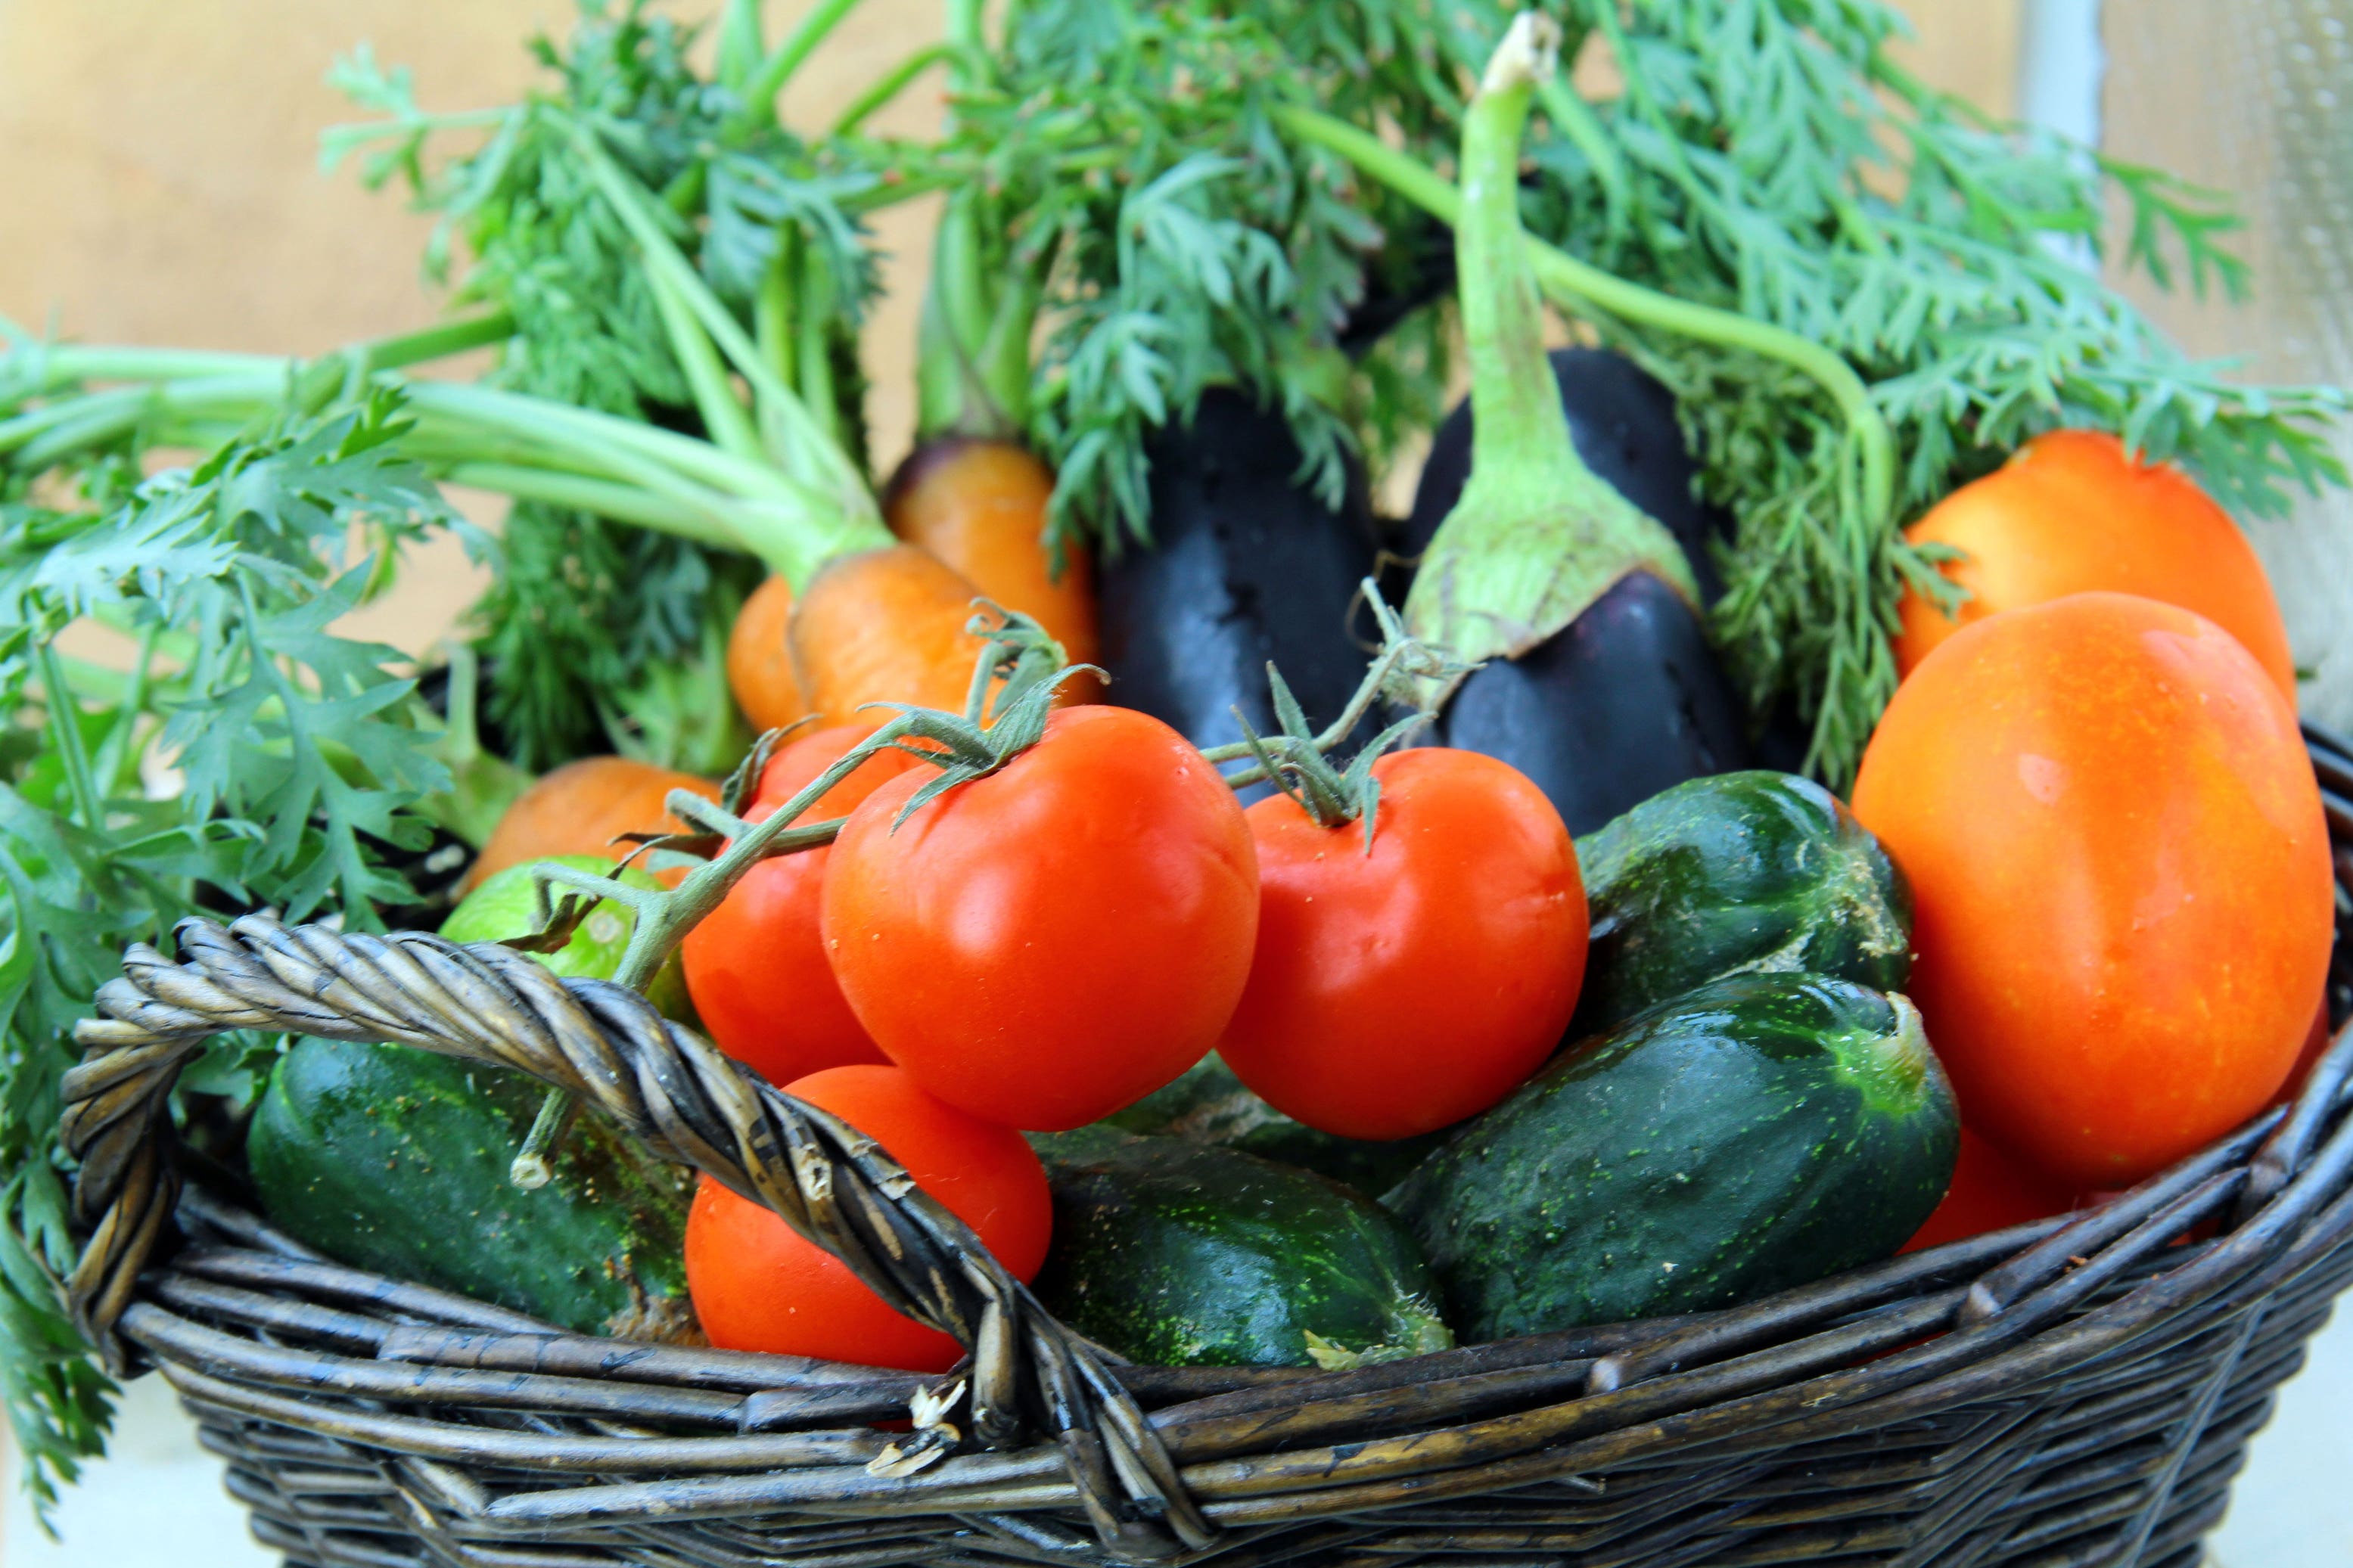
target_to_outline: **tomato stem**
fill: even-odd
[[[1314,823],[1330,830],[1361,819],[1365,854],[1371,854],[1381,784],[1370,771],[1378,758],[1431,721],[1435,712],[1424,706],[1387,728],[1358,751],[1345,771],[1328,762],[1295,699],[1278,671],[1271,664],[1268,671],[1273,709],[1282,728],[1275,736],[1261,738],[1237,708],[1236,716],[1261,770]]]
[[[1296,727],[1285,723],[1284,736],[1317,754],[1328,752],[1344,743],[1377,703],[1387,700],[1414,710],[1413,725],[1423,723],[1436,710],[1432,698],[1471,668],[1456,664],[1445,651],[1414,637],[1380,594],[1375,579],[1367,578],[1359,585],[1382,634],[1381,647],[1341,715],[1320,733],[1308,733],[1303,713]],[[1270,764],[1269,747],[1243,720],[1244,741],[1205,750],[1202,755],[1214,765],[1254,759],[1256,765],[1225,776],[1229,786],[1239,789],[1279,778]],[[1291,696],[1271,663],[1268,671],[1276,697],[1278,717]]]
[[[636,924],[614,980],[640,992],[691,929],[719,906],[735,884],[761,859],[829,845],[844,825],[839,819],[802,826],[797,819],[870,757],[885,749],[897,749],[941,770],[912,796],[893,826],[948,789],[999,770],[1041,738],[1059,687],[1088,667],[1069,665],[1061,649],[1034,621],[976,600],[983,612],[967,629],[988,639],[979,657],[966,711],[960,715],[898,704],[893,716],[763,820],[754,824],[691,791],[674,791],[665,803],[671,815],[703,832],[650,839],[631,855],[699,846],[716,837],[724,846],[670,889],[631,887],[612,877],[554,864],[534,868],[534,879],[615,900],[634,911]]]
[[[522,1146],[511,1163],[509,1177],[512,1185],[525,1191],[534,1191],[545,1186],[553,1176],[552,1162],[557,1146],[577,1116],[578,1101],[565,1090],[554,1088],[546,1094]]]

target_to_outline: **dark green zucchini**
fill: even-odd
[[[1361,1194],[1325,1178],[1229,1150],[1166,1138],[1135,1137],[1101,1126],[1032,1139],[1045,1161],[1054,1199],[1054,1241],[1033,1289],[1049,1310],[1079,1331],[1137,1362],[1167,1365],[1340,1365],[1390,1359],[1446,1348],[1453,1340],[1434,1310],[1434,1284],[1410,1237],[1388,1213]]]
[[[1214,1052],[1175,1081],[1105,1120],[1107,1123],[1131,1133],[1171,1136],[1196,1143],[1226,1147],[1314,1173],[1366,1193],[1384,1191],[1398,1183],[1448,1138],[1447,1129],[1390,1142],[1344,1138],[1306,1126],[1282,1114],[1246,1087]]]
[[[1843,805],[1819,784],[1788,773],[1748,771],[1693,779],[1667,789],[1577,842],[1591,918],[1591,944],[1573,1034],[1582,1037],[1724,974],[1746,972],[1807,972],[1851,980],[1883,992],[1900,989],[1909,973],[1911,904],[1907,885],[1880,845]]]
[[[255,1112],[248,1140],[248,1163],[266,1213],[287,1232],[351,1266],[472,1296],[580,1331],[673,1339],[691,1327],[681,1255],[691,1173],[653,1160],[593,1114],[583,1112],[562,1144],[549,1184],[527,1193],[509,1183],[509,1165],[529,1130],[544,1090],[534,1079],[404,1047],[302,1039],[280,1059]]]
[[[1560,1058],[1500,1106],[1470,1123],[1387,1200],[1419,1237],[1443,1286],[1449,1318],[1467,1340],[1483,1341],[1730,1305],[1894,1255],[1945,1194],[1957,1153],[1958,1121],[1950,1088],[1908,1001],[1822,976],[1752,973],[1725,978],[1633,1018]]]

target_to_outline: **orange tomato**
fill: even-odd
[[[685,832],[688,826],[670,815],[664,803],[671,789],[686,789],[715,801],[719,787],[704,779],[619,756],[595,756],[563,764],[542,776],[507,808],[464,880],[469,889],[507,867],[555,855],[594,855],[617,861],[634,847],[613,842],[624,832]],[[675,884],[684,871],[658,873],[665,882]]]
[[[961,712],[983,640],[967,633],[978,592],[973,584],[924,550],[903,544],[838,558],[818,571],[802,595],[789,626],[794,662],[808,708],[828,725],[879,723],[891,715],[867,704],[898,702]]]
[[[1032,616],[1064,648],[1071,663],[1091,663],[1097,655],[1096,618],[1090,564],[1082,551],[1068,549],[1060,574],[1043,540],[1055,479],[1046,465],[1018,445],[968,437],[925,442],[902,465],[884,492],[885,521],[900,538],[927,550],[1004,608]]]
[[[787,579],[773,574],[745,600],[731,629],[726,653],[726,669],[731,690],[738,705],[757,731],[785,728],[805,717],[809,710],[794,667],[788,630],[794,601]]]
[[[689,1214],[684,1255],[690,1294],[702,1327],[714,1346],[926,1372],[944,1371],[963,1353],[955,1340],[891,1309],[839,1259],[794,1233],[778,1215],[704,1177]],[[924,1093],[900,1068],[849,1065],[813,1074],[787,1085],[786,1093],[836,1115],[875,1140],[925,1191],[969,1226],[1004,1267],[1025,1282],[1033,1277],[1044,1259],[1051,1231],[1051,1199],[1040,1161],[1019,1133],[976,1120]]]
[[[1945,1198],[1901,1251],[1925,1249],[2070,1211],[2078,1205],[2070,1190],[2019,1161],[1963,1127],[1956,1169]]]
[[[682,941],[681,963],[694,1007],[715,1044],[779,1085],[830,1067],[886,1060],[853,1016],[828,963],[818,929],[819,900],[829,846],[761,860]],[[874,729],[871,724],[821,730],[783,746],[770,758],[744,816],[756,823],[808,785]],[[884,782],[920,764],[902,752],[888,750],[871,755],[798,819],[810,824],[846,815]]]
[[[2194,611],[2221,626],[2246,647],[2294,705],[2296,681],[2284,622],[2261,563],[2232,520],[2189,477],[2174,467],[2137,462],[2112,434],[2066,429],[2033,438],[2002,468],[1952,493],[1906,531],[1912,542],[1950,544],[1968,553],[1944,568],[1947,576],[1974,591],[1954,622],[1918,594],[1907,594],[1901,605],[1902,630],[1894,646],[1899,668],[1905,676],[1962,626],[1995,614],[2089,590],[2135,594]]]
[[[1987,618],[1955,635],[1901,686],[1867,749],[1854,792],[1854,810],[1908,876],[1917,908],[1912,992],[1971,1125],[2062,1179],[2090,1188],[2122,1187],[2202,1145],[2261,1110],[2282,1083],[2306,1037],[2332,940],[2330,860],[2319,795],[2292,709],[2252,654],[2210,620],[2143,597],[2084,594]]]

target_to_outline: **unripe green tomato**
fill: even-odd
[[[537,867],[560,865],[597,875],[615,876],[611,862],[592,855],[551,857],[506,868],[487,879],[449,913],[438,933],[455,943],[499,942],[531,934],[541,928],[533,873]],[[611,979],[620,966],[635,926],[635,911],[610,898],[597,902],[561,951],[532,955],[559,976]],[[662,965],[647,989],[648,997],[664,1016],[691,1024],[695,1022],[675,952]],[[617,872],[617,879],[629,887],[659,891],[659,884],[649,873],[633,867]],[[550,888],[552,903],[560,903],[566,889],[560,883]]]

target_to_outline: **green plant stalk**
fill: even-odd
[[[734,114],[721,126],[715,142],[722,150],[735,150],[775,120],[775,100],[797,69],[826,37],[857,5],[860,0],[820,0],[761,64],[742,89],[742,101]],[[661,195],[672,210],[682,215],[692,211],[702,201],[709,173],[708,161],[699,160],[676,175]]]
[[[23,357],[35,373],[20,384],[0,374],[0,399],[51,395],[88,381],[146,383],[84,395],[0,421],[0,457],[17,453],[24,463],[37,464],[129,434],[152,411],[199,410],[214,403],[275,403],[292,388],[297,401],[310,406],[318,387],[352,396],[368,375],[420,363],[504,341],[513,334],[512,316],[502,310],[389,338],[363,341],[311,362],[276,356],[203,351],[26,343],[0,367],[12,370]],[[43,436],[54,436],[53,445],[35,445]]]
[[[1796,333],[1736,312],[1679,300],[1618,278],[1531,237],[1525,240],[1539,288],[1564,309],[1596,308],[1618,319],[1715,345],[1740,350],[1794,369],[1818,384],[1841,415],[1862,466],[1862,502],[1867,521],[1878,527],[1893,526],[1896,468],[1894,436],[1861,376],[1841,355]],[[1314,110],[1284,105],[1272,113],[1295,136],[1336,153],[1440,220],[1457,225],[1461,220],[1461,195],[1440,175],[1366,132]]]
[[[283,399],[288,382],[282,372],[259,375],[224,375],[101,393],[58,410],[44,409],[0,429],[0,455],[36,470],[70,455],[123,439],[152,419],[167,431],[173,416],[189,416],[228,407],[242,408]]]
[[[917,366],[919,442],[954,436],[1003,441],[1016,440],[1028,420],[1031,378],[1029,347],[1042,293],[1033,271],[1012,264],[993,268],[985,260],[981,236],[986,198],[969,188],[953,194],[937,234],[920,320]]]
[[[975,323],[987,313],[979,296],[976,193],[968,187],[949,195],[935,233],[931,267],[921,308],[916,373],[918,401],[918,443],[951,434],[987,434],[965,426],[987,412],[972,408],[972,347],[978,338]]]
[[[678,502],[630,486],[517,465],[459,462],[439,470],[439,476],[450,483],[580,510],[712,546],[763,554],[747,542],[746,530],[722,521],[714,512]]]
[[[841,432],[839,398],[831,355],[830,335],[835,307],[833,278],[819,256],[804,248],[799,257],[801,273],[795,332],[800,405],[806,409],[811,428],[832,450],[840,450]]]
[[[801,397],[785,384],[726,308],[712,295],[669,237],[653,199],[611,160],[593,135],[576,127],[575,141],[592,175],[641,248],[651,279],[670,285],[753,392],[755,403],[789,438],[783,451],[772,453],[786,474],[823,494],[832,517],[809,521],[832,534],[807,569],[837,554],[890,544],[871,490],[838,442],[829,438]],[[793,576],[793,587],[798,592],[806,577]]]
[[[740,93],[744,89],[765,56],[759,0],[728,0],[719,24],[714,74],[720,84]]]
[[[835,121],[828,133],[828,140],[850,136],[870,116],[892,101],[923,72],[954,54],[952,46],[944,42],[929,45],[914,51],[850,103]]]
[[[761,437],[737,397],[710,338],[699,329],[691,311],[665,277],[657,272],[649,276],[649,286],[671,348],[688,381],[691,394],[711,440],[723,450],[749,461],[760,461],[765,454]]]
[[[343,370],[338,384],[323,387],[317,395],[354,396],[369,377],[379,372],[399,370],[505,342],[512,337],[517,326],[510,311],[501,307],[480,315],[385,339],[364,341],[311,363],[304,376],[332,376],[340,359]]]
[[[83,826],[96,831],[104,828],[106,819],[103,800],[97,784],[96,773],[78,723],[71,687],[53,640],[42,639],[38,650],[47,721],[62,763],[69,790]]]
[[[781,381],[795,391],[797,366],[794,331],[796,306],[792,287],[795,235],[789,230],[779,233],[777,251],[764,277],[754,302],[754,344]],[[768,423],[763,419],[763,437],[767,439]]]
[[[1538,96],[1554,127],[1569,140],[1586,158],[1602,187],[1607,205],[1609,233],[1614,237],[1623,233],[1631,217],[1631,197],[1623,155],[1587,104],[1560,75],[1556,74],[1538,86]]]
[[[481,747],[478,726],[479,659],[470,644],[454,638],[448,647],[448,681],[441,739],[433,752],[450,771],[451,787],[440,794],[421,797],[416,807],[419,814],[480,850],[506,810],[533,781],[532,774]]]
[[[136,731],[148,700],[153,663],[164,630],[160,622],[151,622],[142,628],[126,685],[116,700],[120,711],[95,760],[100,795],[111,796],[121,792],[137,763]]]
[[[1518,153],[1535,88],[1553,68],[1558,30],[1547,18],[1524,12],[1500,43],[1464,118],[1461,163],[1463,184],[1456,231],[1461,306],[1474,415],[1472,473],[1460,500],[1435,534],[1404,605],[1404,622],[1418,639],[1446,648],[1466,663],[1516,657],[1554,637],[1627,575],[1647,571],[1676,589],[1697,612],[1698,595],[1688,562],[1671,533],[1595,474],[1577,454],[1543,343],[1543,315],[1518,211]]]
[[[1029,349],[1043,293],[1033,268],[990,259],[988,239],[1004,232],[1003,199],[975,182],[953,190],[941,218],[921,314],[916,369],[919,442],[954,437],[998,441],[1016,441],[1028,424],[1032,377]],[[994,74],[986,42],[981,0],[947,0],[945,26],[951,90],[960,98],[992,86]]]
[[[753,132],[775,120],[775,100],[799,67],[857,5],[860,0],[819,0],[772,52],[744,89],[744,100],[733,120],[721,130],[723,146],[738,146]]]
[[[876,520],[849,524],[822,497],[768,464],[723,452],[712,444],[630,419],[464,383],[403,382],[415,427],[407,438],[412,451],[441,477],[512,495],[592,507],[604,516],[753,553],[799,581],[838,552],[891,542]],[[80,395],[33,413],[50,416],[38,428],[17,420],[0,426],[0,454],[28,471],[126,436],[146,424],[157,441],[176,445],[207,426],[242,427],[282,409],[289,384],[288,361],[261,360],[261,371]],[[74,373],[99,363],[118,373],[137,366],[121,351],[47,350]]]
[[[82,382],[192,382],[222,377],[287,377],[358,363],[368,372],[400,369],[506,341],[515,331],[512,314],[502,309],[395,336],[358,342],[311,363],[282,356],[228,352],[108,345],[55,344],[17,335],[17,348],[0,361],[0,372],[17,373],[27,365],[34,374],[20,384],[0,373],[0,401],[57,393]],[[0,433],[7,432],[16,421],[0,422]],[[0,449],[5,449],[6,437],[0,434]]]

